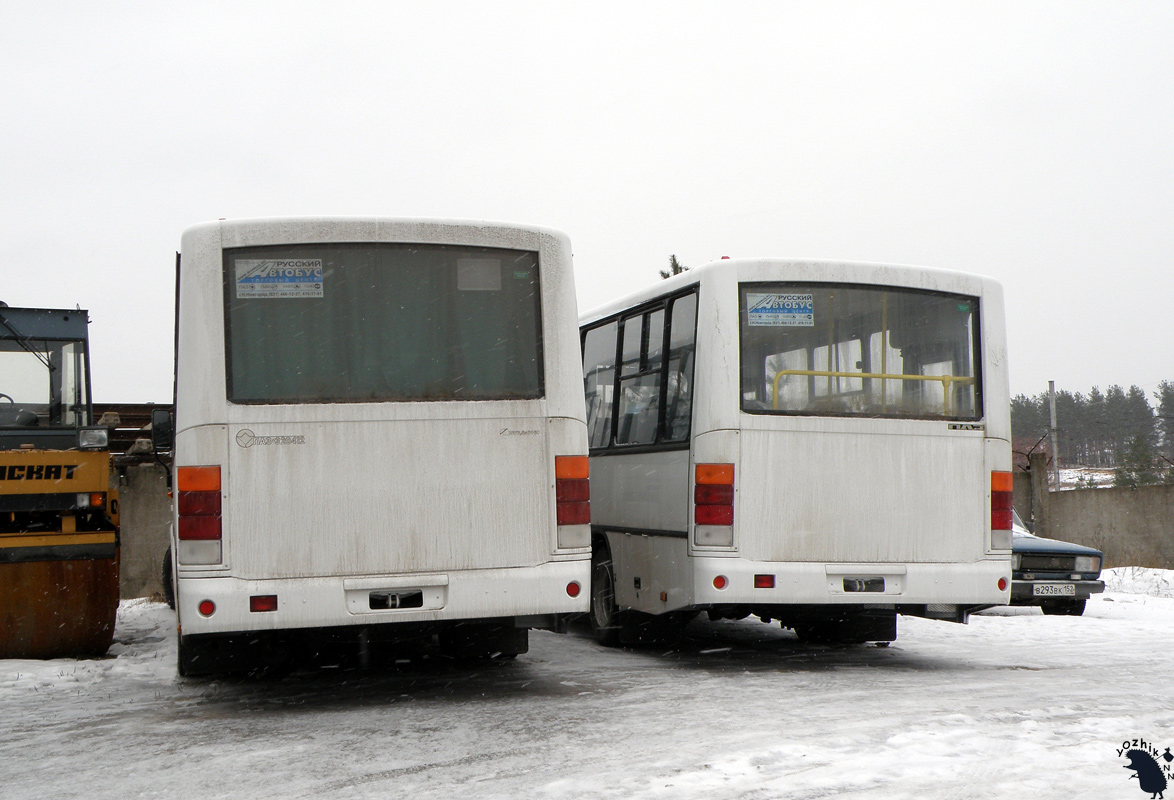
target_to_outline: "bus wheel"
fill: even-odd
[[[169,544],[163,558],[161,579],[163,596],[167,604],[174,611],[176,606],[173,578],[172,551]]]
[[[610,647],[616,646],[620,643],[621,623],[619,613],[615,603],[614,576],[611,558],[605,546],[599,546],[593,551],[592,562],[592,578],[590,616],[593,633],[600,644]]]

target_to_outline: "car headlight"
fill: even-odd
[[[109,432],[107,428],[83,428],[78,431],[78,448],[89,450],[106,449],[109,445]]]
[[[1076,572],[1085,573],[1096,573],[1100,571],[1101,565],[1101,561],[1100,557],[1092,556],[1080,556],[1075,559],[1074,568]]]

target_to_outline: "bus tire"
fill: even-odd
[[[173,575],[172,550],[170,544],[163,557],[161,578],[162,590],[162,594],[167,605],[174,611],[176,607],[175,594]]]
[[[590,618],[592,630],[597,641],[603,646],[614,647],[620,645],[620,635],[623,627],[619,611],[615,603],[615,580],[611,557],[606,544],[599,543],[593,550],[592,567]]]

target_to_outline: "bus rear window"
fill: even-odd
[[[536,252],[465,246],[367,243],[297,245],[226,250],[224,266],[229,401],[240,403],[275,403],[525,399],[543,396],[542,348],[538,258]]]
[[[741,410],[753,413],[974,420],[981,417],[978,338],[978,298],[968,296],[879,287],[822,284],[756,283],[740,286]]]

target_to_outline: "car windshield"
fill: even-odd
[[[81,341],[5,337],[0,339],[0,425],[7,427],[70,427],[88,424],[88,415],[85,342]]]
[[[1013,525],[1013,533],[1023,535],[1032,535],[1024,522],[1016,510],[1012,509]]]

